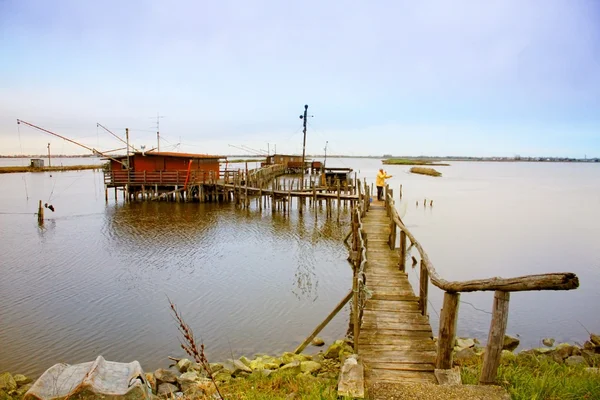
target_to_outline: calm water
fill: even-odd
[[[148,371],[168,364],[167,356],[181,356],[176,327],[169,312],[167,297],[174,301],[198,336],[202,337],[213,360],[254,353],[291,351],[329,312],[351,287],[351,273],[342,239],[347,231],[348,214],[344,212],[341,224],[308,214],[301,217],[293,210],[289,218],[266,210],[236,210],[232,205],[157,203],[115,204],[112,191],[105,205],[101,172],[77,171],[52,174],[0,174],[0,318],[0,369],[37,375],[58,361],[73,363],[92,360],[99,354],[116,361],[139,360]],[[393,188],[403,184],[404,200],[398,204],[406,222],[425,247],[440,274],[450,281],[495,276],[507,277],[545,272],[570,271],[577,273],[582,284],[576,291],[515,293],[511,298],[508,333],[519,334],[525,346],[535,346],[544,335],[563,341],[584,341],[587,329],[600,331],[600,320],[595,309],[600,299],[600,226],[600,164],[452,163],[451,167],[438,167],[444,174],[443,179],[408,174],[409,167],[386,166]],[[493,293],[463,294],[459,315],[459,333],[486,339]],[[328,166],[352,167],[371,182],[381,162],[368,159],[328,159]],[[328,341],[345,335],[350,310],[345,308],[321,334]],[[55,205],[56,213],[47,212],[44,230],[38,228],[34,214],[39,199]],[[430,287],[430,312],[435,331],[442,293]],[[422,198],[434,199],[434,207],[422,208]]]

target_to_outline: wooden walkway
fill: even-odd
[[[390,221],[383,202],[374,201],[362,221],[367,237],[367,265],[365,271],[367,288],[372,291],[372,296],[365,304],[363,319],[358,342],[358,352],[364,361],[367,385],[376,382],[426,382],[437,383],[433,373],[436,355],[436,347],[432,337],[432,330],[427,317],[421,315],[418,304],[419,298],[415,296],[406,274],[398,270],[399,258],[398,251],[391,250],[388,244],[388,236],[390,232]]]

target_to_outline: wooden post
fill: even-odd
[[[428,287],[429,283],[428,270],[424,261],[421,259],[420,266],[420,276],[419,305],[423,316],[427,316]]]
[[[439,331],[437,347],[436,369],[452,369],[452,354],[454,346],[455,337],[457,324],[458,310],[460,298],[460,293],[453,293],[445,292],[444,295],[443,306],[441,312],[439,326]]]
[[[106,184],[104,185],[105,193],[105,202],[108,203],[108,188]]]
[[[399,198],[402,199],[402,184],[400,184]]]
[[[341,181],[337,180],[337,222],[341,221],[340,220],[340,210],[341,206],[340,191],[340,182]]]
[[[508,318],[510,292],[496,291],[494,295],[494,299],[491,324],[485,353],[483,366],[480,378],[479,383],[483,385],[494,384],[496,379],[497,371],[500,361],[504,337],[506,330]]]
[[[42,200],[39,200],[38,215],[38,223],[39,225],[43,225],[44,221],[44,209],[42,205]]]
[[[402,230],[400,230],[400,242],[399,247],[400,245],[399,254],[399,269],[401,272],[405,272],[406,258],[406,233]]]

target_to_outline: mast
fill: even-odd
[[[300,189],[301,191],[304,187],[305,165],[305,147],[306,143],[307,121],[307,113],[308,105],[304,105],[304,109],[305,107],[303,117],[301,114],[300,118],[303,119],[303,144],[302,161],[302,165],[301,167],[302,171],[302,175],[300,183]]]

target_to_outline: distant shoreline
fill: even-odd
[[[452,156],[433,157],[423,156],[396,156],[388,155],[380,156],[336,155],[327,154],[327,158],[333,159],[340,158],[373,159],[385,160],[390,159],[400,159],[431,163],[440,162],[464,161],[479,162],[555,162],[600,163],[600,158],[596,157],[580,159],[581,158],[557,157],[474,157]],[[17,158],[28,159],[35,158],[48,159],[47,155],[0,155],[0,159],[8,159]],[[222,157],[240,158],[246,161],[260,161],[265,156],[257,156],[245,155],[226,155]],[[100,157],[84,154],[86,155],[53,155],[51,159],[58,158],[100,158]],[[325,159],[325,155],[306,155],[307,159],[321,158]]]
[[[0,166],[0,174],[7,173],[16,173],[39,172],[52,172],[65,171],[82,170],[99,169],[103,169],[103,165],[99,164],[100,165],[82,165],[64,166],[46,167],[36,168],[29,166]]]

